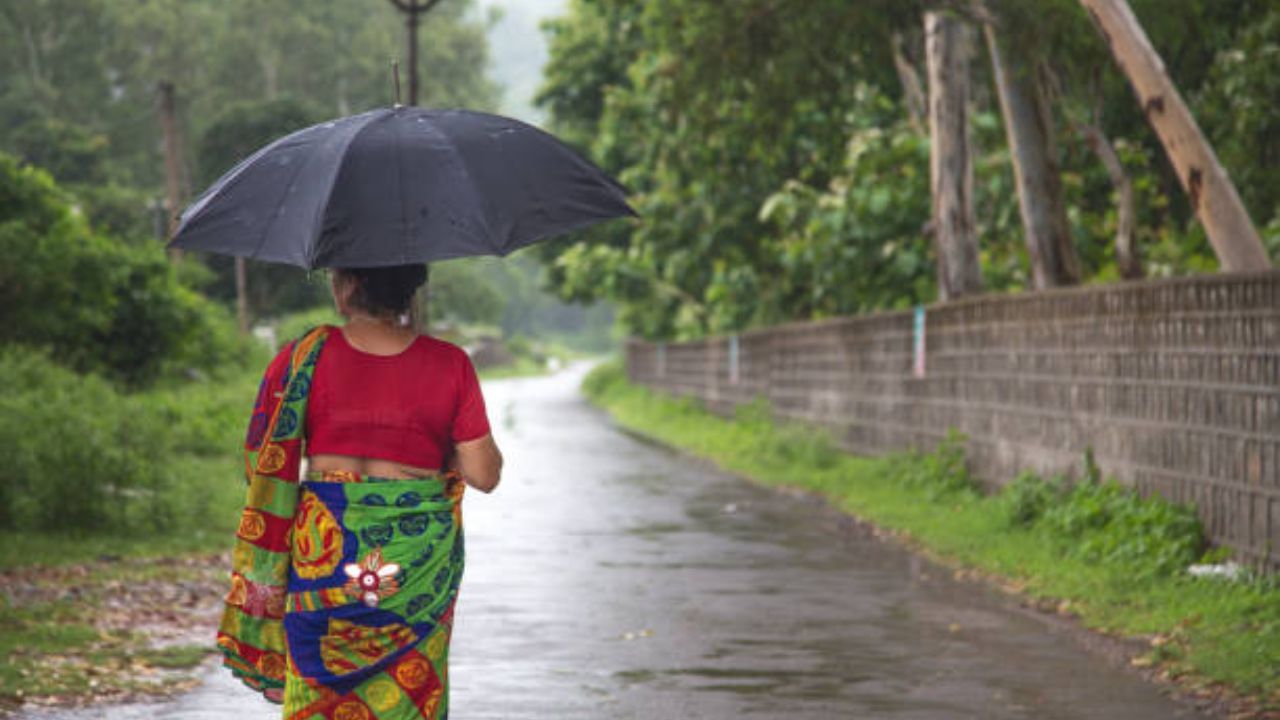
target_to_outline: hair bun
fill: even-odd
[[[338,270],[339,273],[347,274],[357,281],[356,291],[352,299],[361,309],[378,314],[400,315],[408,312],[415,293],[426,281],[428,273],[426,265],[420,264],[411,264],[373,268],[351,268]]]

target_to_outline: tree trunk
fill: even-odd
[[[904,103],[907,109],[909,122],[916,132],[923,134],[925,121],[926,101],[924,90],[916,66],[911,61],[905,50],[905,40],[902,34],[895,32],[892,37],[892,47],[894,64],[902,88]]]
[[[977,245],[974,235],[973,176],[968,137],[969,63],[972,41],[970,29],[958,19],[942,12],[927,12],[924,19],[926,41],[931,149],[931,180],[933,227],[937,256],[939,296],[944,301],[980,291],[982,284]]]
[[[1117,226],[1115,242],[1116,261],[1121,277],[1127,280],[1141,280],[1145,275],[1135,241],[1136,217],[1132,183],[1111,143],[1098,125],[1091,123],[1079,123],[1074,126],[1104,166],[1117,193]]]
[[[166,242],[173,237],[177,229],[183,202],[183,182],[182,153],[176,114],[175,88],[172,82],[162,81],[159,85],[159,116],[163,137],[165,173],[167,223]],[[181,256],[181,250],[170,250],[171,257],[178,260]]]
[[[1159,137],[1198,218],[1204,227],[1222,268],[1228,271],[1248,271],[1271,267],[1266,251],[1233,185],[1166,72],[1160,58],[1125,0],[1080,0],[1137,94],[1149,122]]]
[[[1041,79],[1034,65],[1009,57],[1011,43],[1002,43],[992,25],[985,25],[985,34],[1007,135],[1019,199],[1019,204],[1032,271],[1034,287],[1038,289],[1078,284],[1081,279],[1080,262],[1071,238],[1056,158],[1050,105]]]

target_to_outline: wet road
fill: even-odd
[[[461,720],[566,720],[785,718],[792,720],[851,718],[1169,718],[1194,716],[1133,675],[1115,669],[1080,647],[1075,639],[1011,608],[999,594],[951,580],[949,574],[889,544],[841,528],[841,517],[810,500],[761,489],[622,434],[577,395],[581,369],[546,378],[487,383],[490,417],[508,462],[503,486],[492,497],[472,493],[465,502],[468,558],[452,652],[453,716]],[[205,686],[174,703],[55,715],[60,718],[258,719],[279,716],[220,672],[212,672]]]

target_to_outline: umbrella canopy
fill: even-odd
[[[377,267],[479,255],[505,255],[528,244],[606,219],[635,214],[626,202],[624,187],[551,135],[514,119],[471,111],[398,107],[380,109],[315,125],[274,141],[231,169],[185,210],[170,246],[310,267]]]

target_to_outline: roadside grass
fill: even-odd
[[[146,433],[115,449],[96,443],[83,456],[91,460],[100,449],[127,457],[128,466],[152,478],[119,494],[123,506],[90,528],[58,520],[58,506],[74,506],[80,483],[100,482],[91,463],[81,469],[67,463],[67,483],[44,499],[55,506],[36,518],[16,518],[21,526],[0,531],[0,711],[26,702],[75,704],[181,691],[192,680],[186,671],[213,652],[211,629],[224,588],[227,563],[209,558],[230,548],[245,490],[240,449],[262,362],[254,360],[242,370],[228,370],[223,377],[198,379],[132,394],[102,392],[101,398],[114,406],[94,410],[137,420]],[[61,444],[87,443],[87,439],[36,427],[23,438],[40,458],[57,453]],[[183,628],[194,636],[178,643],[163,635]]]
[[[529,357],[519,357],[509,364],[481,368],[476,371],[480,380],[493,380],[547,375],[550,371],[546,364]]]
[[[1087,458],[1082,481],[1072,486],[1064,481],[1024,475],[995,494],[985,494],[965,474],[960,440],[954,437],[932,453],[869,458],[842,454],[822,430],[774,422],[763,402],[741,408],[731,420],[711,414],[689,399],[677,399],[628,383],[617,362],[597,367],[584,381],[583,390],[594,403],[609,411],[620,425],[674,447],[710,459],[723,468],[767,485],[796,487],[822,494],[837,507],[871,522],[945,564],[965,568],[1023,596],[1039,608],[1077,617],[1088,628],[1147,642],[1150,650],[1131,662],[1200,696],[1234,695],[1251,710],[1280,710],[1280,583],[1274,578],[1252,576],[1237,582],[1192,577],[1183,572],[1186,563],[1223,558],[1221,549],[1204,552],[1192,510],[1155,499],[1145,500],[1112,481],[1103,480]]]
[[[110,557],[126,557],[224,550],[235,527],[244,491],[241,451],[244,429],[257,388],[257,369],[247,368],[223,378],[199,380],[131,395],[107,396],[117,406],[112,413],[137,419],[148,429],[145,436],[124,447],[97,447],[93,450],[130,456],[130,465],[154,479],[144,484],[119,490],[115,496],[103,493],[100,502],[120,505],[115,509],[93,509],[102,516],[96,526],[79,524],[72,518],[60,519],[58,509],[82,502],[77,495],[99,479],[91,462],[83,467],[67,466],[58,477],[62,485],[41,500],[42,519],[18,519],[19,526],[0,531],[0,569],[33,565],[60,565]],[[48,446],[40,453],[57,454],[59,447],[85,441],[53,432],[24,438],[31,445]]]

